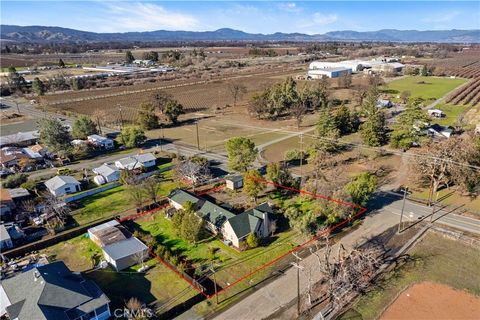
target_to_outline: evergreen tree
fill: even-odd
[[[15,68],[16,67],[9,67],[8,72],[7,82],[11,92],[14,92],[19,91],[23,92],[26,87],[26,82],[23,76],[19,75]]]
[[[164,113],[165,115],[171,123],[177,123],[178,119],[179,116],[184,113],[183,107],[178,101],[174,100],[170,100],[165,104]]]
[[[143,130],[139,127],[135,126],[127,126],[122,129],[119,139],[127,148],[131,148],[140,146],[146,139],[146,137]]]
[[[135,58],[132,53],[131,51],[126,51],[125,60],[126,63],[129,64],[134,63],[132,62],[136,59]]]
[[[58,66],[61,68],[65,68],[65,64],[63,60],[60,58],[58,62]]]
[[[335,152],[338,148],[336,141],[340,137],[340,132],[336,126],[335,119],[330,109],[325,107],[320,110],[319,115],[316,126],[316,130],[317,140],[315,143],[315,149],[327,152]]]
[[[340,134],[343,135],[352,133],[358,131],[359,121],[358,117],[355,112],[351,112],[345,104],[343,104],[335,113],[334,117],[336,126],[338,129]]]
[[[67,155],[71,150],[71,136],[69,131],[67,127],[62,124],[59,120],[51,118],[45,118],[40,120],[39,120],[38,124],[40,136],[40,141],[47,146],[50,152],[58,153],[62,155]]]
[[[244,183],[243,190],[248,196],[252,197],[255,202],[257,201],[258,194],[263,191],[265,187],[265,183],[261,180],[263,179],[259,172],[256,170],[250,170],[244,173]]]
[[[150,103],[142,103],[136,119],[137,123],[142,129],[146,130],[150,130],[158,127],[159,121],[159,117],[155,114],[154,110],[155,110],[154,106]]]
[[[98,132],[97,127],[94,121],[90,118],[84,115],[75,119],[75,120],[72,127],[72,134],[75,139],[81,139],[85,140],[90,135],[99,133]]]
[[[251,166],[257,157],[258,151],[255,146],[254,142],[247,138],[241,137],[235,137],[228,140],[225,145],[228,157],[228,164],[229,168],[235,171],[244,172]]]
[[[46,90],[45,84],[37,77],[35,77],[32,83],[32,89],[33,91],[36,96],[42,96],[45,94]]]
[[[406,149],[410,148],[413,144],[418,143],[422,132],[428,126],[429,119],[426,113],[422,108],[419,100],[415,100],[406,105],[405,111],[400,114],[397,118],[397,120],[393,127],[393,131],[391,135],[390,142],[392,147]]]
[[[374,113],[369,115],[366,121],[362,124],[360,129],[362,138],[364,143],[369,146],[380,146],[384,145],[387,141],[387,130],[385,117],[383,113],[379,109]]]

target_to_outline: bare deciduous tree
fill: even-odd
[[[235,107],[238,100],[239,99],[247,92],[247,90],[246,86],[240,83],[235,82],[228,84],[228,89],[233,99],[233,106]]]
[[[180,179],[186,179],[192,184],[193,188],[206,181],[210,179],[211,177],[210,171],[208,167],[208,161],[201,161],[194,158],[189,158],[178,163],[175,168],[176,174]]]

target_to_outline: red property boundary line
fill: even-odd
[[[196,290],[208,299],[210,299],[257,273],[284,258],[292,253],[297,251],[320,238],[326,234],[331,232],[365,213],[368,209],[358,205],[331,198],[318,194],[277,184],[273,182],[250,176],[245,178],[262,182],[280,188],[311,196],[315,198],[327,200],[360,210],[356,214],[329,228],[318,234],[312,238],[267,263],[255,270],[243,276],[237,280],[223,288],[214,294],[208,295],[201,289],[177,270],[149,249],[149,254],[175,273],[184,280]],[[150,213],[160,210],[169,206],[169,203],[158,208],[127,217],[118,221],[123,222],[129,220],[133,220]],[[210,189],[197,194],[199,196],[214,192],[224,188],[225,184],[220,186]]]

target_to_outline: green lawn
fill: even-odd
[[[458,241],[448,239],[438,234],[428,233],[409,253],[411,258],[391,272],[379,283],[373,287],[355,303],[351,309],[339,319],[377,319],[385,308],[395,299],[397,295],[412,284],[419,283],[426,281],[441,283],[460,290],[465,290],[480,297],[480,282],[474,280],[480,278],[480,255],[478,249],[465,245]]]
[[[125,186],[122,185],[96,194],[82,199],[75,202],[80,208],[73,212],[73,217],[79,225],[83,225],[93,221],[111,216],[114,216],[129,209],[134,208],[134,204],[130,198]],[[168,195],[173,189],[179,187],[180,183],[174,179],[173,172],[170,170],[160,174],[160,184],[157,193],[159,197]]]
[[[439,77],[408,76],[391,82],[387,86],[382,88],[382,91],[392,95],[395,101],[397,95],[404,91],[411,91],[411,98],[422,98],[426,100],[437,100],[467,81],[464,79],[455,79]]]
[[[468,107],[469,106],[462,105],[440,104],[439,104],[434,108],[441,110],[447,115],[443,118],[434,118],[431,122],[446,126],[451,126],[455,125],[460,117],[465,111]]]
[[[217,281],[224,284],[229,283],[252,271],[293,248],[298,242],[298,234],[294,231],[290,231],[282,232],[272,237],[269,243],[259,247],[241,252],[233,248],[226,245],[216,237],[211,237],[196,244],[191,244],[176,236],[171,221],[163,216],[163,212],[160,212],[155,215],[143,218],[136,221],[141,229],[148,232],[156,238],[157,242],[186,257],[187,260],[191,261],[196,268],[209,266],[213,262],[217,267]],[[216,248],[215,258],[214,261],[208,260],[208,247]]]
[[[83,225],[101,218],[105,218],[109,216],[113,216],[134,206],[129,198],[124,186],[122,185],[96,194],[82,199],[76,202],[81,208],[73,212],[73,217],[79,225]]]
[[[166,302],[175,296],[181,293],[184,295],[176,302],[180,303],[194,296],[197,292],[170,270],[154,259],[144,262],[152,268],[146,273],[138,273],[139,265],[117,272],[111,267],[104,270],[99,270],[91,271],[94,262],[96,266],[103,258],[103,254],[100,248],[94,243],[84,233],[84,235],[59,243],[40,251],[40,254],[45,254],[49,257],[49,261],[64,261],[71,271],[84,272],[84,276],[95,281],[111,300],[114,307],[122,307],[125,301],[132,297],[136,297],[143,302],[148,303],[156,301],[160,303]]]
[[[87,278],[94,280],[109,298],[112,302],[113,308],[119,308],[124,306],[125,302],[134,297],[147,304],[157,301],[157,306],[165,305],[159,312],[160,314],[198,294],[187,282],[181,279],[173,272],[155,259],[152,259],[145,263],[151,266],[147,273],[137,273],[138,266],[117,272],[110,268],[103,270],[90,271],[84,274]]]
[[[46,254],[49,258],[50,261],[57,261],[61,260],[73,271],[85,271],[91,269],[94,263],[96,264],[100,261],[102,254],[100,248],[87,237],[87,233],[83,235],[61,242],[40,251],[40,254]]]

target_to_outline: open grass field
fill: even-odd
[[[399,264],[378,283],[370,288],[340,319],[378,319],[386,308],[407,288],[415,284],[427,281],[429,282],[443,284],[458,290],[463,290],[478,297],[480,293],[480,282],[474,280],[480,278],[480,270],[478,266],[480,262],[480,252],[478,248],[467,246],[461,242],[449,239],[435,233],[429,232],[418,244],[409,251],[410,258]]]
[[[468,80],[455,78],[454,79],[443,77],[435,77],[431,76],[427,77],[419,76],[409,76],[389,82],[383,91],[395,97],[404,91],[411,91],[411,98],[422,98],[426,100],[435,100],[442,97],[467,81]]]
[[[112,217],[135,207],[129,196],[125,186],[124,185],[81,199],[75,203],[80,207],[71,214],[79,225],[83,225],[93,221],[111,216]],[[158,194],[159,197],[168,195],[171,190],[180,186],[179,182],[173,179],[173,171],[166,171],[160,175],[162,175],[162,180],[159,185]]]
[[[455,290],[447,286],[428,282],[424,282],[412,286],[404,291],[382,315],[380,318],[384,320],[391,319],[405,320],[416,319],[432,320],[443,319],[477,319],[480,312],[480,298],[459,290]]]
[[[465,105],[440,104],[439,104],[434,108],[441,110],[447,115],[443,118],[434,118],[431,122],[446,126],[453,126],[458,123],[462,116],[469,107]]]

